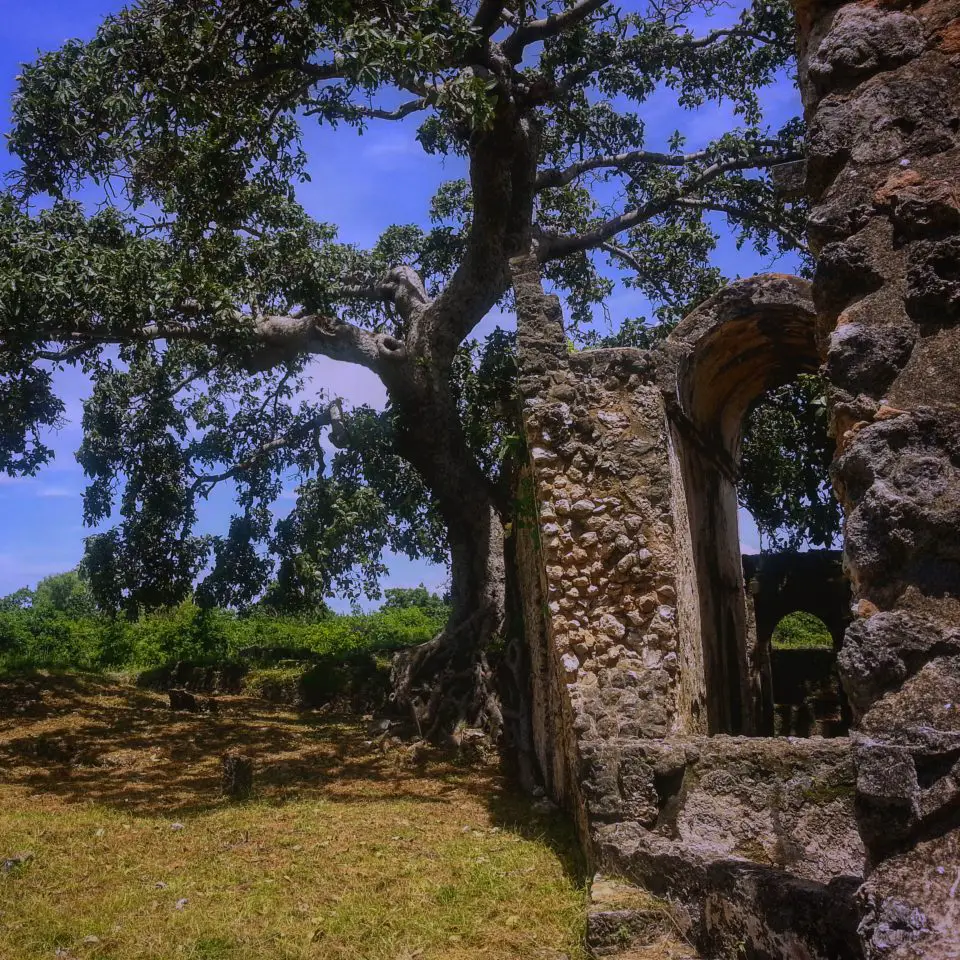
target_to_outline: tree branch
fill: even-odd
[[[225,480],[232,479],[252,468],[273,454],[300,441],[312,433],[318,433],[324,426],[330,426],[333,433],[342,432],[342,408],[340,399],[336,399],[315,417],[308,421],[297,425],[276,438],[253,451],[245,458],[228,469],[218,474],[194,474],[192,489],[206,498],[214,487]]]
[[[503,20],[506,0],[482,0],[473,21],[473,27],[481,33],[485,38],[489,38],[499,27]]]
[[[618,234],[628,230],[667,210],[680,199],[694,195],[705,185],[725,173],[740,170],[765,168],[781,162],[798,158],[798,154],[782,155],[767,154],[716,162],[685,183],[673,194],[654,200],[627,211],[602,223],[584,234],[561,237],[546,238],[541,245],[540,257],[542,261],[556,259],[575,252],[580,252],[598,247]]]
[[[297,72],[316,82],[344,78],[344,66],[341,58],[335,57],[333,61],[327,63],[315,64],[308,61],[286,60],[279,60],[260,64],[239,80],[240,84],[256,83],[269,78],[283,72]]]
[[[335,290],[337,296],[348,299],[353,298],[370,301],[380,301],[394,304],[404,321],[412,321],[432,302],[418,273],[411,266],[402,265],[391,268],[377,283],[347,285]]]
[[[413,322],[431,303],[420,275],[410,266],[399,266],[391,269],[381,282],[381,288],[386,294],[388,299],[393,302],[404,321]]]
[[[708,46],[721,39],[733,37],[745,37],[766,44],[774,42],[774,38],[747,29],[741,26],[725,28],[719,28],[701,37],[682,37],[675,40],[677,45],[693,49],[698,49]]]
[[[565,186],[585,173],[604,168],[614,168],[623,169],[641,163],[665,166],[681,166],[704,159],[710,155],[710,151],[704,150],[686,154],[670,154],[650,151],[638,150],[610,156],[597,157],[577,162],[565,168],[553,168],[542,171],[538,174],[536,187],[538,191],[545,189]]]
[[[336,318],[310,314],[300,316],[288,315],[279,316],[267,315],[254,319],[244,314],[238,314],[238,320],[245,324],[253,320],[249,330],[255,347],[261,348],[260,358],[264,364],[271,365],[293,355],[314,354],[364,366],[378,373],[382,371],[384,362],[403,355],[403,345],[391,336],[366,330]],[[99,334],[95,331],[76,332],[63,337],[62,342],[68,345],[61,351],[43,351],[37,359],[68,360],[97,345],[163,340],[195,342],[235,349],[242,340],[242,335],[214,331],[188,323],[149,324],[138,329]]]
[[[537,190],[565,186],[585,173],[604,168],[626,169],[637,164],[644,164],[679,167],[705,160],[714,153],[710,148],[684,154],[666,153],[653,151],[637,150],[614,155],[589,158],[572,164],[564,168],[558,167],[544,170],[539,173],[537,179]],[[752,145],[761,148],[775,148],[781,145],[777,140],[760,140]]]
[[[684,208],[723,213],[737,220],[745,222],[753,221],[778,234],[795,248],[805,253],[810,252],[805,241],[787,228],[777,222],[773,219],[758,212],[745,210],[734,205],[693,198],[682,198],[677,200],[676,204]]]
[[[530,44],[550,38],[578,24],[610,0],[580,0],[580,2],[560,13],[552,14],[544,19],[532,21],[522,25],[501,44],[502,52],[514,63],[518,63],[522,57],[524,48]]]
[[[638,259],[626,249],[618,245],[608,242],[600,243],[600,248],[621,260],[639,274],[644,273],[644,269]]]
[[[352,105],[351,108],[358,117],[396,121],[404,118],[429,106],[432,100],[427,96],[422,96],[414,100],[408,101],[391,110],[366,106]],[[311,116],[321,112],[322,107],[318,105],[304,111],[304,116]]]
[[[59,363],[68,363],[78,358],[94,345],[90,343],[79,343],[58,351],[38,350],[33,355],[35,360],[41,360]]]
[[[391,120],[400,120],[429,106],[431,101],[425,96],[404,103],[393,110],[387,110],[376,108],[358,107],[358,111],[362,116],[376,119]]]
[[[535,129],[526,119],[514,116],[512,105],[504,104],[498,111],[492,127],[471,144],[470,178],[473,200],[473,212],[463,254],[457,267],[444,288],[420,315],[407,337],[412,352],[420,356],[422,350],[442,367],[451,362],[463,340],[504,294],[510,284],[507,259],[530,242],[535,194],[537,137]]]
[[[402,358],[404,354],[403,343],[388,334],[374,333],[335,318],[313,316],[304,319],[312,321],[312,328],[306,338],[306,348],[308,352],[364,366],[378,373],[383,369],[383,361]]]

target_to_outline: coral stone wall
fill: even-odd
[[[650,355],[637,349],[568,354],[557,300],[543,295],[535,260],[514,262],[514,281],[523,321],[520,326],[521,389],[532,474],[523,492],[517,535],[526,595],[526,630],[531,642],[534,678],[534,734],[538,757],[555,794],[578,809],[576,743],[624,736],[656,738],[700,729],[694,704],[703,704],[702,674],[696,666],[682,672],[676,571],[678,554],[665,413],[659,389],[652,383]],[[575,734],[572,743],[563,733],[565,725]]]
[[[627,736],[663,737],[684,729],[689,719],[679,713],[679,667],[674,534],[663,408],[657,390],[640,379],[649,361],[643,354],[599,353],[572,358],[564,374],[577,382],[577,394],[565,402],[562,382],[546,397],[530,398],[528,411],[545,570],[546,597],[553,640],[570,687],[576,729],[584,738]]]
[[[536,260],[518,259],[512,265],[517,304],[523,418],[530,462],[514,530],[531,664],[534,742],[547,787],[576,817],[592,865],[627,876],[672,901],[682,928],[712,957],[746,949],[748,957],[856,957],[853,894],[862,880],[864,854],[853,816],[854,771],[849,740],[789,742],[703,735],[751,726],[745,602],[736,529],[735,460],[741,418],[756,395],[809,367],[815,354],[808,284],[777,275],[737,283],[703,305],[661,351],[603,350],[574,355],[567,350],[558,300],[543,293]]]
[[[809,127],[807,188],[812,204],[808,238],[819,259],[814,288],[838,445],[835,482],[846,512],[845,558],[858,606],[840,655],[841,673],[861,731],[857,754],[860,827],[875,868],[863,892],[865,945],[869,956],[960,957],[960,900],[956,895],[958,828],[960,824],[960,567],[960,3],[934,0],[926,3],[798,4],[801,84]]]

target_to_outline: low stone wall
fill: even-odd
[[[393,712],[389,664],[386,659],[364,651],[339,656],[321,655],[309,650],[293,648],[252,647],[240,652],[247,659],[207,664],[180,661],[141,672],[136,679],[137,686],[160,691],[175,689],[212,694],[245,694],[297,708],[309,709],[334,704],[359,712]]]
[[[855,895],[864,875],[865,853],[854,819],[855,772],[851,746],[848,740],[805,740],[718,737],[663,741],[623,741],[586,750],[583,775],[598,856],[604,870],[615,872],[681,905],[688,936],[710,956],[851,957],[859,955]]]
[[[215,664],[199,664],[186,661],[178,661],[174,663],[142,671],[136,678],[136,685],[142,688],[163,691],[173,688],[180,688],[195,692],[219,694],[234,694],[240,692],[249,669],[249,664],[234,662],[226,662]]]
[[[719,738],[680,738],[665,740],[622,739],[613,743],[596,743],[584,748],[580,775],[592,823],[612,826],[602,834],[608,840],[622,824],[648,831],[656,841],[667,840],[704,860],[741,859],[779,868],[800,878],[825,883],[837,876],[863,877],[865,852],[855,826],[853,806],[856,779],[850,741],[843,739]]]

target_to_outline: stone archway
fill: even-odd
[[[664,345],[661,380],[670,430],[670,440],[685,503],[693,570],[687,582],[686,644],[702,643],[703,693],[708,733],[762,733],[760,674],[756,651],[749,644],[738,528],[736,486],[742,423],[752,404],[766,392],[820,367],[815,339],[815,313],[808,283],[793,276],[767,275],[733,283],[705,303],[678,326]]]

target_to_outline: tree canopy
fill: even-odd
[[[566,298],[574,340],[617,281],[644,293],[662,321],[674,319],[723,280],[710,258],[717,239],[705,214],[724,214],[739,240],[767,253],[802,250],[802,210],[776,197],[765,171],[799,154],[800,120],[770,130],[757,92],[792,68],[794,28],[786,2],[756,0],[723,26],[709,28],[712,0],[650,0],[627,8],[603,0],[533,3],[498,0],[300,0],[141,0],[106,20],[90,42],[71,41],[22,69],[9,144],[21,163],[0,204],[0,402],[8,412],[0,436],[0,470],[33,474],[51,457],[42,432],[63,416],[53,373],[70,364],[91,377],[79,459],[90,480],[83,502],[86,523],[115,525],[89,538],[85,568],[100,602],[130,608],[175,602],[195,588],[210,602],[245,604],[271,589],[311,604],[334,588],[349,593],[375,589],[386,549],[436,559],[452,554],[454,619],[492,599],[485,585],[502,575],[497,526],[509,500],[511,438],[514,434],[512,335],[471,341],[473,329],[496,306],[510,310],[508,258],[533,248],[546,280]],[[454,158],[465,174],[442,185],[424,215],[430,225],[392,224],[368,250],[339,241],[337,226],[308,215],[297,189],[312,173],[303,130],[318,123],[325,134],[415,117],[423,153]],[[346,409],[313,378],[316,354],[365,367],[384,381],[389,409]],[[728,104],[737,122],[708,142],[686,142],[682,111],[712,103]],[[235,486],[237,507],[228,529],[212,536],[197,533],[198,505],[222,482]],[[677,101],[677,128],[661,149],[644,111],[664,89]],[[300,477],[299,497],[290,514],[275,522],[272,508],[290,472]],[[76,193],[94,183],[105,199],[94,209]]]
[[[801,375],[796,381],[773,391],[756,405],[747,417],[741,453],[741,476],[738,490],[741,502],[749,508],[765,546],[772,549],[795,550],[806,544],[831,548],[841,531],[841,509],[829,485],[829,469],[836,445],[828,434],[828,413],[823,379],[810,375]]]

